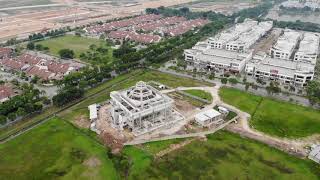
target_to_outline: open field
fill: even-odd
[[[189,9],[196,12],[199,11],[211,11],[218,12],[223,14],[230,15],[234,13],[244,9],[253,7],[257,5],[261,1],[257,0],[197,0],[199,1],[195,1],[181,5],[174,6],[178,8],[185,7],[191,8]]]
[[[106,47],[106,43],[105,41],[91,38],[82,37],[70,35],[64,35],[66,36],[62,36],[41,41],[40,41],[35,44],[40,44],[44,46],[49,47],[49,53],[55,56],[59,56],[58,52],[62,49],[70,49],[74,51],[75,53],[76,58],[80,58],[79,57],[80,54],[89,50],[89,46],[93,44],[100,46]],[[110,56],[112,56],[112,50],[113,49],[109,48]]]
[[[32,6],[27,5],[36,1],[34,0],[28,0],[24,1],[12,0],[10,2],[6,2],[6,6],[0,8],[0,15],[2,20],[0,23],[0,40],[4,41],[14,37],[23,38],[27,38],[29,34],[41,32],[42,30],[47,28],[52,29],[57,29],[63,27],[73,27],[85,25],[95,22],[136,15],[140,14],[147,8],[155,8],[161,6],[171,6],[189,2],[192,0],[181,0],[177,1],[167,0],[156,0],[150,1],[140,0],[136,0],[136,3],[121,1],[93,2],[78,2],[74,0],[40,0]]]
[[[320,112],[311,108],[306,107],[272,99],[254,95],[238,90],[230,88],[222,88],[219,93],[223,101],[228,104],[232,105],[244,111],[249,113],[252,117],[250,121],[250,124],[253,128],[271,135],[282,137],[297,138],[309,136],[320,132]]]
[[[320,171],[318,166],[314,163],[308,160],[302,160],[288,155],[278,150],[252,140],[241,138],[240,136],[222,131],[213,135],[209,135],[207,141],[194,141],[190,144],[159,159],[155,160],[151,160],[151,155],[140,149],[133,146],[124,148],[125,154],[129,156],[133,163],[130,169],[129,179],[218,179],[309,179],[318,179]]]
[[[59,119],[53,119],[48,122],[17,138],[9,142],[0,145],[0,153],[2,154],[0,157],[0,179],[55,179],[59,178],[70,179],[85,179],[89,178],[96,179],[104,179],[107,177],[111,179],[118,179],[117,173],[113,166],[112,161],[107,156],[107,151],[105,148],[82,133],[77,129],[71,125]]]
[[[49,4],[54,3],[50,0],[22,0],[24,1],[18,0],[0,0],[1,8],[14,7],[25,6],[29,6],[34,5],[32,6],[39,5]]]
[[[206,100],[211,102],[212,101],[212,97],[210,93],[202,90],[198,90],[194,89],[196,90],[184,90],[184,92],[185,92],[192,95]]]

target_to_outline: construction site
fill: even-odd
[[[0,42],[12,38],[25,38],[32,33],[36,33],[51,29],[56,29],[64,27],[76,27],[89,24],[94,22],[110,20],[112,19],[137,15],[141,14],[146,8],[155,8],[161,6],[170,6],[190,2],[190,0],[181,0],[177,1],[163,0],[157,0],[149,2],[144,0],[138,0],[133,2],[123,1],[106,1],[88,2],[72,0],[60,0],[62,1],[57,1],[53,4],[28,6],[21,6],[17,5],[14,7],[10,7],[0,8]],[[6,13],[10,10],[10,14]]]
[[[231,122],[235,121],[237,117],[235,116],[230,119],[226,119],[226,115],[230,112],[226,108],[218,109],[213,109],[218,106],[217,102],[209,102],[185,93],[184,90],[193,89],[193,88],[187,88],[173,89],[157,83],[147,83],[140,81],[134,86],[124,90],[111,92],[110,97],[112,99],[104,103],[90,105],[88,108],[90,113],[91,129],[97,133],[105,143],[109,145],[116,152],[122,149],[123,145],[133,143],[137,143],[151,141],[155,139],[162,138],[192,137],[198,137],[202,133],[209,131],[214,132],[224,127]],[[209,92],[211,88],[200,88],[204,91]],[[198,101],[197,105],[192,101]],[[199,86],[194,88],[199,89]]]

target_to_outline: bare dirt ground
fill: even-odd
[[[170,147],[159,152],[154,156],[156,160],[157,159],[160,158],[166,155],[167,154],[168,154],[181,148],[189,144],[195,140],[200,138],[191,138],[193,139],[188,139],[183,141],[183,142],[176,144],[171,144]]]
[[[266,52],[268,54],[271,47],[276,41],[280,35],[281,33],[281,29],[274,28],[267,36],[263,38],[258,42],[253,45],[254,49],[254,54],[260,51],[262,52]]]
[[[76,117],[74,121],[73,122],[75,125],[81,128],[89,128],[90,126],[90,121],[86,116],[82,115],[81,115],[77,117]]]
[[[254,7],[255,6],[260,3],[259,1],[255,2],[254,1],[250,2],[249,1],[245,2],[244,2],[240,0],[236,1],[228,1],[204,2],[198,1],[200,2],[195,2],[182,5],[188,7],[193,11],[197,12],[198,11],[212,11],[220,13],[227,15],[230,15],[243,9],[250,8]],[[177,7],[181,7],[183,6],[179,6]]]
[[[101,161],[96,157],[91,157],[87,159],[82,163],[88,167],[97,167],[101,165]]]
[[[150,1],[138,0],[137,4],[131,6],[127,6],[124,4],[117,6],[110,4],[97,4],[82,2],[77,2],[73,0],[55,0],[56,3],[60,3],[67,6],[66,7],[62,7],[55,10],[46,10],[42,8],[36,8],[29,11],[25,10],[14,15],[0,17],[1,18],[0,25],[0,40],[3,41],[13,37],[24,38],[33,33],[40,32],[45,29],[55,29],[68,26],[73,27],[88,24],[92,22],[101,21],[110,19],[123,17],[141,14],[146,8],[155,8],[161,6],[171,6],[190,2],[192,0],[181,0],[177,1],[167,0],[158,0]]]

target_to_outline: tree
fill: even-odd
[[[310,83],[309,81],[307,88],[306,87],[307,96],[311,104],[320,104],[320,82],[316,81],[311,81]]]
[[[34,50],[35,48],[35,44],[33,42],[29,42],[27,45],[27,49],[30,50]]]
[[[73,59],[75,54],[74,55],[74,51],[69,49],[61,49],[61,51],[60,49],[58,53],[59,55],[62,59]]]
[[[227,84],[228,80],[227,78],[221,78],[221,83],[223,84]]]
[[[234,85],[238,83],[238,80],[234,78],[230,78],[229,81],[232,85]]]
[[[279,93],[281,92],[281,88],[277,86],[279,85],[278,84],[272,81],[271,81],[269,86],[266,87],[266,89],[268,93],[268,94]]]
[[[36,50],[41,51],[43,50],[43,45],[40,44],[36,44],[35,47]]]
[[[5,125],[7,122],[7,117],[3,115],[0,115],[0,123],[1,125]]]
[[[214,80],[215,78],[215,72],[211,72],[208,78],[211,80]]]

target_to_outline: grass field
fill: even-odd
[[[210,93],[202,90],[193,89],[191,90],[185,90],[183,91],[191,95],[204,99],[211,102],[213,98],[212,97]]]
[[[111,179],[117,179],[118,177],[117,173],[113,166],[112,161],[107,156],[107,151],[105,148],[82,133],[70,124],[58,119],[53,119],[49,121],[9,142],[0,145],[0,179],[55,179],[59,178],[68,179],[104,179],[108,177]]]
[[[252,117],[250,121],[250,125],[256,129],[263,132],[267,133],[271,135],[282,137],[297,138],[309,136],[313,134],[320,133],[320,112],[311,108],[301,106],[290,103],[254,95],[238,90],[230,88],[222,88],[219,93],[223,101],[227,103],[237,107],[242,110],[251,114]]]
[[[102,40],[84,37],[75,36],[71,35],[66,35],[60,37],[49,39],[42,41],[37,42],[36,44],[40,44],[44,46],[49,47],[49,53],[56,56],[59,56],[58,52],[62,49],[70,49],[74,51],[75,53],[76,58],[80,58],[79,57],[80,54],[86,52],[89,48],[90,45],[94,44],[98,46],[103,44],[105,48],[106,42]],[[109,52],[110,52],[109,56],[112,56],[112,52],[111,48],[109,48]]]
[[[209,136],[207,141],[195,141],[181,149],[173,152],[157,160],[150,161],[150,156],[139,149],[132,147],[125,148],[126,154],[132,155],[132,167],[133,172],[130,171],[129,179],[220,179],[224,180],[235,179],[306,179],[310,180],[319,178],[320,174],[320,168],[314,163],[308,160],[301,160],[265,145],[252,140],[244,139],[237,135],[221,131]]]

